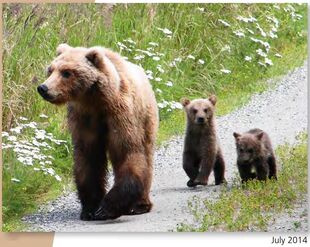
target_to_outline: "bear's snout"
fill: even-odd
[[[42,84],[38,86],[37,89],[38,93],[44,98],[46,98],[48,95],[48,87],[44,84]]]
[[[197,117],[196,121],[197,121],[198,124],[203,124],[205,121],[206,120],[202,117]]]

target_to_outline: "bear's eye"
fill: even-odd
[[[243,148],[239,148],[239,151],[242,152],[245,150]]]
[[[51,66],[50,65],[47,69],[47,76],[50,76],[52,74],[53,70]]]
[[[193,109],[192,111],[195,115],[198,111],[197,109]]]
[[[253,153],[253,149],[248,149],[248,152],[252,154]]]
[[[67,78],[69,78],[71,75],[72,74],[68,71],[66,70],[61,72],[62,77]]]
[[[206,109],[205,107],[204,112],[207,113],[208,111],[207,107]]]

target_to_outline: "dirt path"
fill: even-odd
[[[186,221],[191,222],[192,217],[188,210],[187,203],[194,195],[203,198],[217,199],[220,187],[215,185],[212,177],[209,186],[190,189],[186,187],[187,178],[182,168],[183,137],[177,137],[168,142],[165,146],[156,151],[154,166],[154,176],[151,194],[154,207],[150,213],[137,216],[124,216],[114,221],[98,222],[85,222],[79,220],[80,206],[75,193],[65,195],[43,207],[35,214],[23,218],[26,222],[31,224],[31,230],[47,231],[80,232],[126,232],[130,231],[139,232],[147,232],[175,230],[178,223]],[[307,63],[303,66],[294,70],[282,78],[277,87],[262,94],[253,96],[250,102],[245,106],[232,113],[217,119],[217,127],[226,163],[226,176],[229,185],[236,171],[235,161],[236,157],[234,144],[233,131],[243,132],[253,127],[258,127],[268,132],[275,147],[285,142],[294,143],[296,135],[301,131],[305,131],[307,127]]]

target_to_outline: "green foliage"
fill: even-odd
[[[57,138],[70,141],[64,122],[66,107],[55,107],[42,100],[36,91],[36,87],[45,80],[45,68],[55,56],[57,45],[65,42],[73,46],[90,46],[99,45],[107,47],[119,52],[130,60],[153,72],[153,77],[161,80],[151,80],[158,102],[176,103],[184,96],[191,98],[205,97],[214,92],[218,97],[218,115],[225,114],[247,102],[251,94],[264,90],[267,86],[265,79],[280,75],[301,64],[305,60],[307,52],[307,4],[279,4],[280,10],[271,4],[93,4],[3,4],[3,130],[8,131],[19,124],[19,117],[26,117],[32,121],[41,122],[39,115],[43,113],[50,117],[43,127]],[[12,151],[4,150],[3,154],[4,168],[3,182],[4,192],[4,230],[16,229],[15,224],[22,215],[34,208],[37,203],[46,198],[46,193],[56,196],[63,185],[27,169],[18,162]],[[171,105],[160,110],[161,119],[158,140],[158,145],[172,136],[183,132],[185,119],[183,112],[178,109],[172,109]],[[51,154],[55,160],[53,167],[66,182],[71,176],[72,155],[70,145],[67,152],[57,148]],[[279,20],[279,26],[276,33],[279,38],[262,37],[254,23],[246,23],[237,19],[238,14],[245,17],[254,16],[262,29],[268,32],[273,24],[267,17],[273,16]],[[263,58],[257,55],[256,50],[260,48],[264,49],[262,45],[251,41],[250,37],[258,38],[270,44],[269,56],[274,65],[265,67],[258,64]],[[157,61],[147,55],[141,60],[133,59],[142,53],[148,49],[161,59]],[[243,38],[237,37],[233,32],[242,28],[247,35]],[[11,177],[18,177],[24,183],[12,184]],[[231,24],[229,28],[220,23],[219,18]],[[120,50],[119,42],[125,44],[127,49]],[[254,35],[247,33],[246,27],[253,29]],[[252,62],[245,61],[245,56],[252,56]],[[231,70],[230,74],[222,73],[221,69]],[[165,34],[164,29],[171,30],[171,35]],[[152,46],[148,42],[156,42],[159,46]],[[276,53],[282,54],[282,58],[275,57]],[[129,38],[134,41],[134,45],[128,42]],[[172,86],[167,85],[168,80],[172,82]],[[295,14],[300,14],[302,18],[297,18]],[[159,66],[165,71],[160,73]],[[195,59],[187,58],[191,54]],[[204,64],[199,63],[199,59],[203,60]],[[30,137],[25,133],[24,139]],[[176,65],[170,66],[174,61]]]
[[[275,218],[277,213],[292,208],[295,201],[306,196],[307,192],[307,136],[303,135],[298,138],[302,142],[292,147],[285,145],[278,148],[277,153],[282,168],[278,175],[278,181],[268,180],[267,182],[249,181],[244,185],[240,185],[240,180],[236,179],[231,189],[223,188],[218,200],[214,201],[205,200],[202,206],[199,198],[195,198],[188,204],[197,222],[194,227],[183,223],[178,226],[177,231],[265,231],[269,220]],[[296,221],[293,225],[297,228],[300,224]]]

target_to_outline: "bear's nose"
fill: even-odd
[[[47,94],[48,88],[46,85],[42,84],[38,86],[37,89],[38,93],[42,96],[45,96]]]
[[[197,120],[198,123],[204,123],[204,118],[202,117],[198,117]]]

